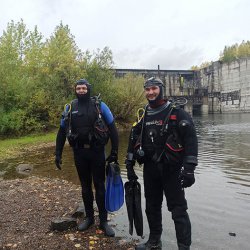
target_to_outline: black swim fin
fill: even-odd
[[[136,232],[138,236],[142,236],[143,234],[143,219],[141,205],[141,187],[139,182],[135,180],[133,181],[129,181],[125,183],[125,198],[129,222],[129,232],[131,236],[133,233],[133,226],[135,226]]]
[[[134,223],[137,235],[140,236],[144,235],[143,234],[143,218],[141,204],[141,187],[139,182],[138,181],[134,181]]]
[[[134,200],[133,187],[133,183],[131,181],[129,181],[124,184],[125,189],[125,198],[127,210],[128,217],[129,223],[129,234],[132,235],[133,235],[133,229],[134,211]]]

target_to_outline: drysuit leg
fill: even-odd
[[[96,201],[99,213],[100,222],[106,222],[107,220],[107,212],[105,206],[105,156],[104,151],[100,151],[102,152],[94,152],[94,154],[91,163],[91,169],[92,167],[94,185],[96,193],[95,198],[96,196]]]
[[[182,207],[175,207],[172,211],[172,219],[174,220],[176,235],[178,247],[182,249],[189,249],[189,247],[191,244],[191,225],[189,217],[187,211]]]
[[[191,243],[191,225],[187,211],[187,202],[185,198],[185,194],[183,189],[182,189],[178,171],[170,171],[164,176],[166,181],[164,185],[164,190],[166,197],[167,201],[168,209],[172,214],[172,218],[173,220],[175,225],[175,229],[176,233],[177,243],[180,249],[187,249],[185,248],[180,248],[180,246],[183,247],[187,247],[188,250]]]
[[[81,185],[82,191],[82,196],[83,202],[85,207],[86,217],[93,218],[94,218],[93,200],[94,200],[92,188],[92,174],[90,161],[88,157],[89,153],[89,149],[76,148],[78,149],[74,149],[74,158],[76,167]]]
[[[152,239],[155,241],[159,241],[161,237],[162,231],[162,211],[163,191],[162,182],[160,174],[153,163],[145,163],[144,166],[144,186],[146,205],[146,214],[149,226],[150,232],[149,240]]]

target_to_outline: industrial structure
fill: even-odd
[[[158,65],[158,69],[115,69],[115,73],[116,77],[122,77],[126,74],[130,73],[142,75],[145,79],[153,76],[158,77],[164,82],[165,88],[165,96],[173,99],[185,97],[188,101],[184,108],[191,113],[206,114],[210,113],[243,112],[250,112],[250,58],[246,58],[231,62],[226,64],[219,61],[211,63],[208,67],[203,68],[199,70],[161,70]]]

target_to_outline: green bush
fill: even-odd
[[[5,136],[14,135],[21,135],[24,129],[24,124],[26,112],[23,110],[13,110],[10,112],[6,113],[2,113],[0,117],[0,134]]]
[[[30,134],[30,133],[43,131],[59,125],[60,117],[65,104],[74,98],[74,85],[75,81],[81,78],[86,78],[92,85],[92,90],[91,95],[101,93],[101,98],[107,103],[117,120],[127,122],[134,119],[137,108],[143,106],[145,99],[143,96],[143,77],[130,74],[118,79],[114,77],[113,62],[112,51],[107,47],[92,53],[88,51],[82,52],[76,44],[68,26],[61,23],[56,27],[54,32],[49,39],[44,40],[42,35],[36,28],[32,31],[27,30],[26,26],[21,19],[17,24],[13,21],[9,23],[6,30],[0,38],[0,111],[1,115],[0,120],[0,136],[14,136]]]
[[[114,78],[111,83],[107,83],[103,85],[103,89],[101,92],[101,97],[109,106],[116,119],[124,122],[128,122],[134,119],[137,109],[143,107],[145,104],[145,99],[143,91],[143,87],[144,77],[132,74],[128,74],[123,78]]]

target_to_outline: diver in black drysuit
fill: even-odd
[[[71,113],[71,122],[64,116],[66,116],[64,111],[56,140],[56,157],[55,162],[58,169],[61,169],[61,163],[62,153],[66,138],[66,136],[73,150],[75,163],[82,189],[82,196],[85,208],[86,216],[86,220],[77,227],[81,231],[87,230],[94,222],[94,212],[93,205],[94,197],[92,189],[92,177],[96,193],[95,196],[99,214],[100,224],[100,228],[104,230],[105,235],[113,237],[115,234],[112,228],[107,223],[107,212],[105,208],[105,159],[104,144],[99,141],[92,135],[93,127],[98,115],[97,109],[94,102],[90,96],[91,85],[84,79],[78,80],[75,87],[77,99],[72,101],[70,113]],[[118,135],[113,116],[107,105],[103,101],[100,104],[100,112],[109,130],[112,148],[109,156],[106,160],[109,162],[117,162],[118,158]],[[71,132],[69,136],[69,129],[71,129]]]
[[[166,197],[168,210],[172,213],[173,222],[174,220],[178,249],[181,250],[186,250],[190,249],[191,241],[191,225],[187,211],[187,202],[185,198],[184,188],[189,187],[195,183],[194,171],[197,164],[197,159],[198,149],[197,138],[193,122],[189,114],[182,109],[177,107],[173,107],[171,103],[163,99],[163,84],[160,79],[150,78],[144,84],[145,94],[149,104],[146,108],[144,116],[137,125],[133,127],[131,131],[126,162],[128,180],[134,180],[138,178],[135,173],[134,168],[135,160],[144,165],[143,172],[145,197],[146,203],[146,213],[148,221],[150,234],[147,242],[136,246],[135,249],[139,250],[162,249],[161,237],[162,231],[162,212],[161,210],[164,193]],[[164,125],[165,119],[168,122]]]

